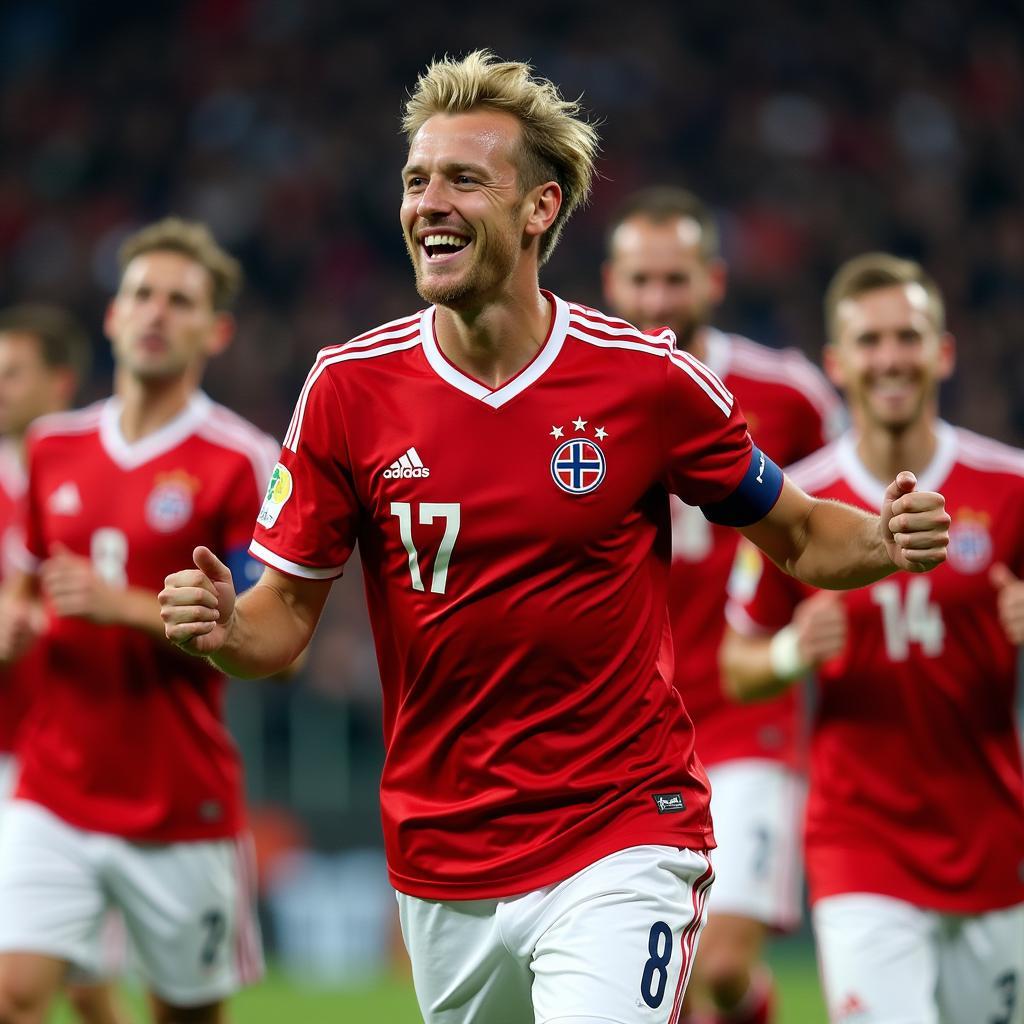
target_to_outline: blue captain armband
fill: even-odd
[[[725,499],[717,503],[702,505],[701,510],[708,520],[717,524],[736,527],[751,525],[759,521],[770,512],[778,500],[784,481],[783,471],[754,445],[751,452],[750,461],[747,471],[734,491]]]
[[[251,587],[259,580],[264,567],[263,563],[248,554],[247,546],[240,546],[228,552],[222,559],[226,566],[230,569],[236,594],[240,594]]]

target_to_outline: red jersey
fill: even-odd
[[[386,758],[382,781],[383,826],[392,882],[400,891],[424,898],[469,899],[514,894],[550,884],[621,848],[650,842],[704,849],[713,844],[706,778],[693,752],[692,728],[675,689],[666,603],[671,541],[668,493],[677,493],[717,517],[747,523],[761,518],[776,501],[782,474],[753,447],[738,407],[722,383],[693,358],[676,350],[671,332],[655,338],[598,312],[548,296],[553,313],[549,336],[529,366],[494,391],[453,367],[435,341],[433,308],[321,352],[301,394],[250,550],[276,569],[302,577],[336,578],[358,540],[382,680]]]
[[[753,704],[737,704],[723,693],[718,666],[718,653],[724,629],[727,584],[739,538],[737,531],[709,522],[699,510],[673,498],[673,560],[669,596],[676,661],[675,681],[695,726],[697,753],[705,766],[745,757],[778,760],[797,766],[800,758],[803,714],[798,691],[794,690],[776,699]],[[706,331],[706,362],[739,401],[756,442],[777,464],[786,466],[805,457],[836,436],[844,419],[843,405],[820,371],[797,349],[774,350],[735,335]]]
[[[24,738],[21,777],[16,795],[37,802],[78,827],[144,841],[166,842],[228,837],[237,833],[243,821],[239,756],[222,722],[223,675],[204,661],[181,654],[170,643],[135,629],[52,615],[43,641],[44,673]],[[120,402],[114,398],[80,411],[45,417],[30,432],[27,547],[33,557],[43,560],[56,542],[92,560],[97,572],[110,583],[148,589],[157,595],[167,573],[190,563],[194,546],[205,542],[224,559],[245,548],[277,450],[277,444],[237,416],[197,392],[179,417],[137,442],[127,443],[120,430]]]
[[[848,892],[874,892],[945,912],[977,913],[1024,902],[1024,784],[1014,711],[1018,652],[999,625],[996,592],[987,577],[991,563],[1002,560],[1019,576],[1024,574],[1024,453],[940,423],[936,456],[919,478],[920,489],[942,491],[952,520],[947,562],[929,574],[899,574],[844,595],[849,631],[846,651],[821,667],[811,754],[811,774],[806,833],[807,871],[812,900]],[[886,485],[870,476],[856,455],[854,438],[847,436],[791,470],[792,478],[810,493],[874,509],[880,507]],[[794,606],[811,591],[766,562],[759,578],[748,570],[736,573],[728,620],[740,631],[775,631],[788,623]]]
[[[25,567],[22,506],[26,487],[26,477],[17,446],[7,439],[0,442],[0,578],[7,579],[14,572]],[[17,737],[29,704],[32,681],[37,678],[34,653],[30,652],[16,664],[0,668],[0,756],[15,753]]]

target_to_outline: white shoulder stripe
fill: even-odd
[[[678,354],[685,360],[699,373],[706,377],[726,400],[732,403],[733,397],[719,376],[703,363],[687,351],[679,350]]]
[[[842,474],[836,450],[833,445],[827,445],[784,470],[792,481],[806,491],[817,491],[839,480]]]
[[[353,351],[343,351],[329,358],[317,362],[309,374],[302,390],[285,439],[284,446],[293,452],[297,451],[306,406],[311,389],[325,369],[329,366],[348,361],[374,358],[413,348],[421,344],[418,330],[415,336],[400,342],[384,345],[378,348]]]
[[[1007,472],[1016,475],[1024,476],[1024,451],[987,437],[961,428],[957,430],[958,452],[961,461],[974,468]]]
[[[349,343],[364,342],[382,335],[385,332],[391,332],[403,328],[408,328],[419,324],[422,313],[421,310],[414,314],[405,316],[385,323],[369,331],[364,332],[354,337]]]
[[[103,409],[107,400],[103,400],[82,409],[51,413],[39,417],[31,424],[30,431],[33,436],[38,437],[60,434],[70,434],[87,433],[97,428],[100,422]]]
[[[686,373],[727,417],[732,413],[732,396],[728,395],[728,400],[724,398],[700,375],[690,366],[665,346],[653,345],[648,342],[640,342],[632,340],[611,340],[599,338],[575,329],[571,325],[566,334],[596,347],[628,350],[642,352],[650,355],[669,359],[671,363]]]
[[[269,479],[281,448],[274,439],[223,406],[214,406],[214,413],[201,426],[198,432],[206,440],[235,451],[247,457],[253,469],[257,490],[261,492]]]
[[[345,351],[362,349],[397,338],[407,337],[414,331],[419,332],[419,321],[414,321],[404,322],[404,326],[387,331],[381,331],[336,345],[322,348],[317,356],[317,361]]]

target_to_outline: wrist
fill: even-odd
[[[776,678],[783,681],[795,680],[807,674],[811,667],[804,659],[800,651],[798,634],[795,626],[791,624],[778,631],[772,638],[769,648],[769,658],[772,671]]]

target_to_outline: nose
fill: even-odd
[[[641,291],[639,298],[641,308],[645,316],[651,319],[663,318],[673,310],[669,288],[663,282],[649,282]]]
[[[425,218],[451,213],[452,207],[444,178],[438,175],[433,175],[429,179],[425,188],[420,194],[417,209],[418,216]]]

